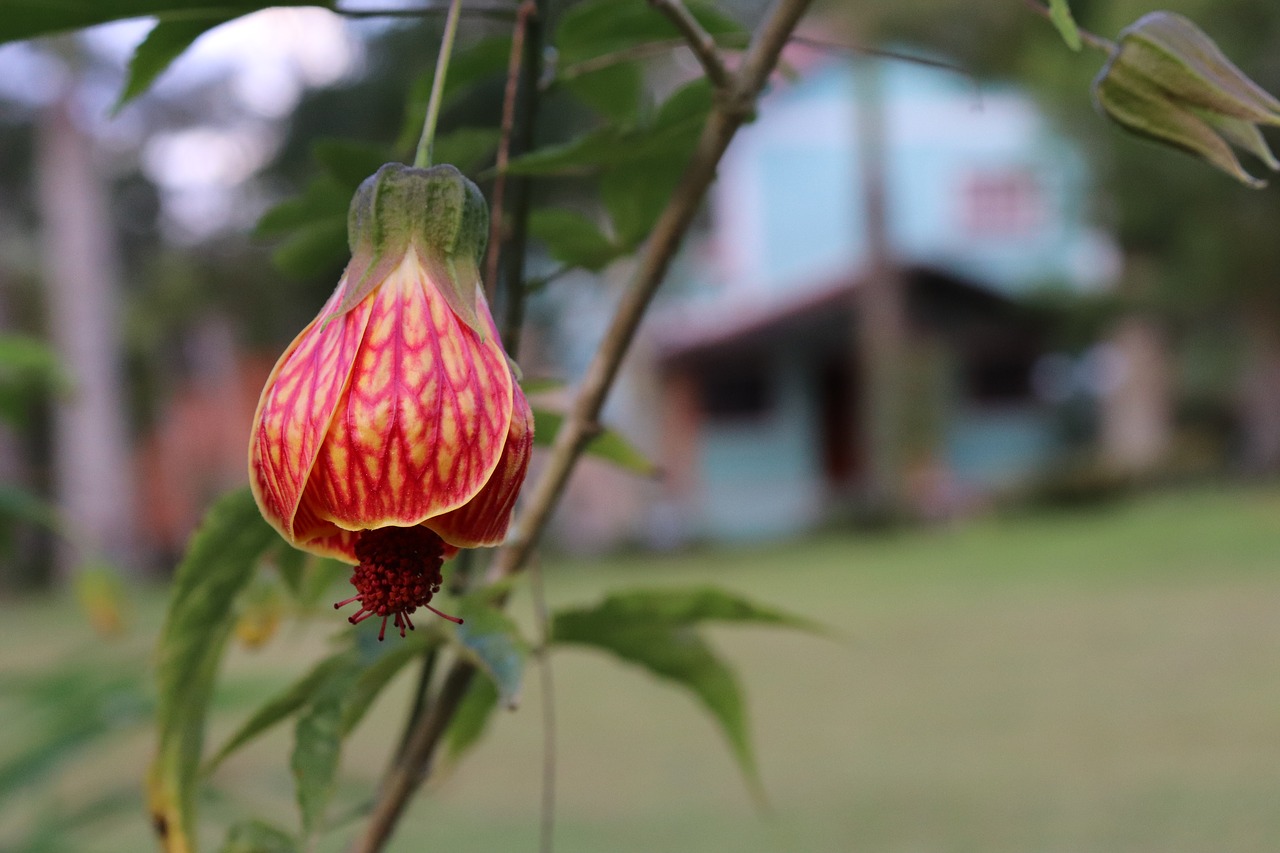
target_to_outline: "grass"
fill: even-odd
[[[752,628],[716,628],[711,635],[744,680],[771,814],[757,815],[718,732],[688,697],[599,655],[566,649],[554,657],[559,738],[557,846],[559,852],[608,851],[967,853],[1193,853],[1273,853],[1280,841],[1280,490],[1168,494],[1087,512],[1009,517],[948,529],[869,537],[833,533],[805,541],[675,556],[546,561],[551,605],[586,602],[620,586],[714,583],[831,624],[839,639]],[[538,682],[530,677],[522,710],[497,718],[488,738],[411,809],[392,850],[536,851],[541,747]],[[104,650],[72,622],[64,603],[38,602],[7,608],[0,626],[0,661],[8,679],[77,661],[95,672],[115,663],[140,669],[160,615],[159,599],[143,597],[133,638]],[[133,785],[149,757],[147,731],[140,725],[60,767],[51,782],[0,803],[0,848],[29,830],[40,809],[68,809],[107,788]],[[204,848],[216,849],[225,820],[251,812],[292,824],[287,729],[228,762],[215,779],[221,796],[202,807],[211,829]],[[234,653],[213,727],[223,733],[256,701],[313,658],[334,622],[283,637],[263,653]],[[397,733],[407,680],[382,701],[346,750],[338,811],[366,796]],[[87,853],[149,849],[144,822],[131,808],[74,835],[70,848]],[[0,734],[0,763],[20,749],[39,722],[20,716]],[[525,598],[513,610],[526,622],[530,606]],[[341,851],[343,832],[320,849]]]

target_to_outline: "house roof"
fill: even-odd
[[[835,342],[847,337],[852,326],[858,289],[864,278],[861,272],[800,289],[785,297],[727,307],[724,301],[716,301],[701,312],[687,304],[663,317],[653,336],[659,358],[667,364],[721,352],[768,346],[803,336],[806,340]],[[1025,306],[979,285],[938,270],[922,267],[910,267],[902,271],[907,284],[909,309],[913,324],[956,328],[991,319],[1022,317],[1029,320],[1035,315]]]

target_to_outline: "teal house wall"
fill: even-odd
[[[956,495],[998,490],[1025,481],[1052,460],[1057,449],[1052,409],[1032,394],[984,390],[983,370],[998,378],[1001,359],[1033,364],[1032,333],[1021,334],[1017,320],[953,324],[935,293],[959,292],[972,304],[1009,304],[1046,287],[1078,293],[1107,287],[1117,265],[1112,241],[1087,220],[1089,177],[1080,155],[1026,95],[1006,86],[976,86],[961,75],[910,63],[814,61],[796,84],[779,86],[727,153],[714,193],[709,232],[655,326],[668,371],[691,371],[702,382],[734,382],[735,362],[754,364],[755,398],[721,413],[709,404],[689,442],[697,473],[680,496],[689,535],[725,539],[767,538],[795,533],[822,522],[841,487],[838,451],[832,412],[847,376],[832,378],[832,358],[853,348],[849,295],[863,272],[867,251],[859,140],[860,73],[874,80],[883,113],[888,230],[893,256],[903,269],[920,271],[918,292],[924,316],[917,340],[934,350],[928,405],[936,407],[931,456]]]
[[[769,385],[774,389],[777,397],[766,416],[720,422],[704,429],[699,456],[701,489],[697,499],[700,532],[725,539],[769,538],[794,534],[822,514],[822,463],[815,451],[814,437],[819,434],[807,361],[802,353],[793,352],[767,365]]]

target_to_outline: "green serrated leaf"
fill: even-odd
[[[382,691],[407,664],[425,654],[429,648],[442,644],[447,638],[444,631],[430,626],[419,625],[412,636],[385,650],[379,657],[364,669],[350,692],[344,705],[342,728],[344,735],[349,734],[359,723]]]
[[[747,727],[746,709],[740,686],[732,669],[715,655],[708,644],[691,627],[661,622],[643,623],[621,623],[580,617],[564,619],[558,614],[554,620],[553,641],[591,646],[608,651],[625,661],[636,665],[690,692],[708,710],[723,732],[752,793],[758,800],[762,800],[762,790]]]
[[[11,802],[13,798],[45,781],[85,752],[102,743],[104,735],[142,723],[149,723],[154,709],[144,686],[145,675],[135,661],[115,661],[110,667],[103,667],[100,662],[68,662],[52,670],[5,674],[6,705],[11,714],[14,705],[20,703],[35,726],[24,731],[0,758],[0,802]]]
[[[0,19],[0,43],[27,39],[39,36],[80,29],[111,21],[150,16],[161,16],[167,19],[206,18],[215,13],[225,13],[233,17],[273,6],[315,6],[334,8],[333,0],[181,0],[57,0],[6,0]]]
[[[72,388],[72,382],[56,354],[48,343],[28,335],[6,333],[0,335],[0,419],[14,426],[23,426],[31,416],[33,400],[43,395],[66,392]]]
[[[492,160],[500,140],[501,130],[495,127],[462,127],[437,136],[434,145],[434,158],[439,163],[452,165],[465,174],[474,173]]]
[[[1069,48],[1074,51],[1080,51],[1082,47],[1081,37],[1077,26],[1070,9],[1068,0],[1049,0],[1050,19]]]
[[[691,152],[713,103],[711,87],[705,79],[699,79],[678,89],[658,109],[652,121],[644,126],[627,130],[611,126],[589,132],[570,141],[537,149],[510,161],[506,171],[515,174],[541,175],[589,173],[602,168],[612,169],[629,164],[649,163],[655,160],[673,160],[682,168]]]
[[[712,586],[701,587],[627,590],[610,596],[590,607],[561,611],[568,625],[579,619],[611,621],[619,623],[637,623],[660,622],[678,625],[695,625],[707,621],[742,622],[789,627],[826,635],[829,629],[811,620],[760,604]]]
[[[518,701],[528,649],[515,623],[506,615],[485,602],[481,596],[473,596],[460,600],[458,614],[464,621],[452,634],[464,654],[480,668],[496,686],[501,704],[513,709]]]
[[[346,216],[351,200],[353,190],[332,177],[325,175],[310,181],[301,195],[283,201],[266,211],[260,218],[254,232],[256,237],[271,237],[280,236],[312,223]]]
[[[615,52],[638,44],[681,37],[680,33],[666,17],[639,4],[621,3],[616,0],[586,0],[570,7],[559,19],[554,36],[554,42],[560,63],[567,65]]]
[[[699,125],[704,121],[714,105],[714,93],[710,82],[705,78],[700,77],[682,86],[672,93],[660,106],[653,124],[657,130],[686,125],[693,122]]]
[[[297,598],[301,598],[303,590],[304,576],[309,555],[305,552],[295,548],[282,540],[281,546],[276,552],[274,564],[287,589]]]
[[[589,132],[567,142],[544,146],[508,161],[507,172],[514,174],[539,175],[586,173],[600,166],[610,164],[614,158],[625,155],[618,152],[624,145],[625,136],[618,128],[608,127]]]
[[[542,175],[567,174],[585,174],[601,168],[610,168],[660,157],[684,158],[695,142],[702,123],[701,119],[691,118],[680,123],[626,133],[610,128],[592,132],[566,143],[541,148],[509,161],[507,171],[513,174]]]
[[[259,237],[284,237],[272,256],[274,265],[289,276],[300,279],[314,278],[341,268],[349,256],[347,233],[349,210],[353,194],[360,183],[388,160],[385,147],[350,140],[326,139],[313,144],[312,156],[321,167],[321,173],[307,184],[301,195],[286,200],[269,209],[258,221],[254,234]]]
[[[203,769],[204,774],[211,774],[231,754],[258,737],[302,708],[335,674],[349,665],[352,653],[348,650],[343,650],[320,661],[307,673],[279,694],[271,698],[245,720],[206,764]]]
[[[447,756],[450,761],[456,761],[478,742],[486,729],[498,702],[498,691],[490,679],[473,679],[445,734]]]
[[[311,556],[307,561],[300,596],[300,602],[307,607],[315,606],[324,595],[328,594],[339,581],[350,578],[352,567],[335,559]]]
[[[678,185],[697,139],[697,129],[702,127],[713,106],[713,92],[707,79],[697,79],[675,91],[660,107],[654,120],[652,134],[665,140],[665,146],[659,153],[611,168],[601,178],[601,193],[619,242],[629,250],[634,250],[646,239],[658,217]]]
[[[349,256],[347,240],[347,220],[345,214],[341,217],[314,221],[298,229],[278,247],[272,255],[272,263],[284,273],[294,278],[305,279],[317,277],[329,272],[341,269]]]
[[[791,627],[826,633],[822,628],[809,620],[767,607],[710,586],[685,589],[637,590],[618,593],[593,606],[563,610],[553,616],[551,642],[586,645],[603,649],[691,692],[708,709],[721,728],[754,795],[760,800],[762,794],[747,728],[745,706],[736,676],[695,630],[698,624],[709,621],[743,622]]]
[[[295,853],[300,849],[297,840],[290,834],[278,828],[259,820],[249,820],[235,825],[229,831],[220,853]]]
[[[587,0],[574,5],[560,17],[555,33],[554,42],[562,64],[568,65],[646,43],[679,39],[681,34],[668,18],[647,5],[616,0]],[[743,29],[736,21],[719,10],[714,3],[692,0],[684,5],[710,35],[715,36],[743,35]]]
[[[316,141],[312,147],[312,155],[315,160],[344,192],[346,199],[343,205],[344,216],[351,197],[362,182],[392,158],[385,146],[356,140],[330,138]]]
[[[609,214],[619,246],[627,252],[633,251],[643,243],[679,182],[684,166],[683,159],[665,157],[630,163],[607,171],[601,178],[601,197]]]
[[[191,840],[194,826],[194,792],[204,738],[205,715],[221,655],[235,617],[233,604],[237,593],[248,584],[261,554],[277,539],[277,534],[262,518],[248,488],[225,496],[211,509],[175,573],[167,616],[158,645],[156,672],[158,687],[157,721],[158,747],[148,778],[149,804],[153,820],[167,838]]]
[[[639,63],[627,62],[576,75],[563,84],[576,98],[609,120],[620,125],[630,125],[636,122],[643,102],[644,90],[643,76]]]
[[[659,468],[621,434],[611,428],[604,428],[585,448],[586,453],[612,463],[642,476],[655,477],[661,473]],[[563,422],[563,413],[534,406],[535,426],[535,436],[534,441],[536,446],[551,446]]]
[[[362,670],[358,656],[352,652],[346,654],[322,682],[300,714],[295,729],[295,740],[290,762],[301,819],[303,839],[309,839],[323,825],[325,812],[334,788],[344,733],[343,722],[345,702]]]
[[[528,395],[538,394],[550,391],[559,390],[565,387],[566,383],[561,379],[545,377],[526,377],[520,383],[522,390]]]
[[[589,218],[579,213],[561,208],[541,208],[532,212],[529,218],[529,229],[532,236],[544,243],[552,257],[563,264],[598,271],[623,254],[624,250],[612,243]]]
[[[236,14],[216,13],[203,16],[172,18],[161,18],[135,50],[128,66],[126,84],[111,112],[116,113],[132,100],[145,92],[174,61],[203,34],[235,18]]]

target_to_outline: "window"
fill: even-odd
[[[1031,372],[1032,360],[1019,352],[996,352],[972,357],[966,366],[966,382],[968,393],[975,401],[993,404],[1023,402],[1032,396]]]
[[[773,391],[764,363],[748,360],[730,362],[716,362],[702,367],[699,379],[699,396],[702,409],[710,419],[749,419],[762,417],[770,412],[774,404]]]
[[[960,222],[962,231],[973,238],[1011,238],[1024,237],[1036,231],[1044,222],[1044,205],[1042,189],[1034,174],[1028,169],[978,171],[970,174],[962,183],[960,198]]]

